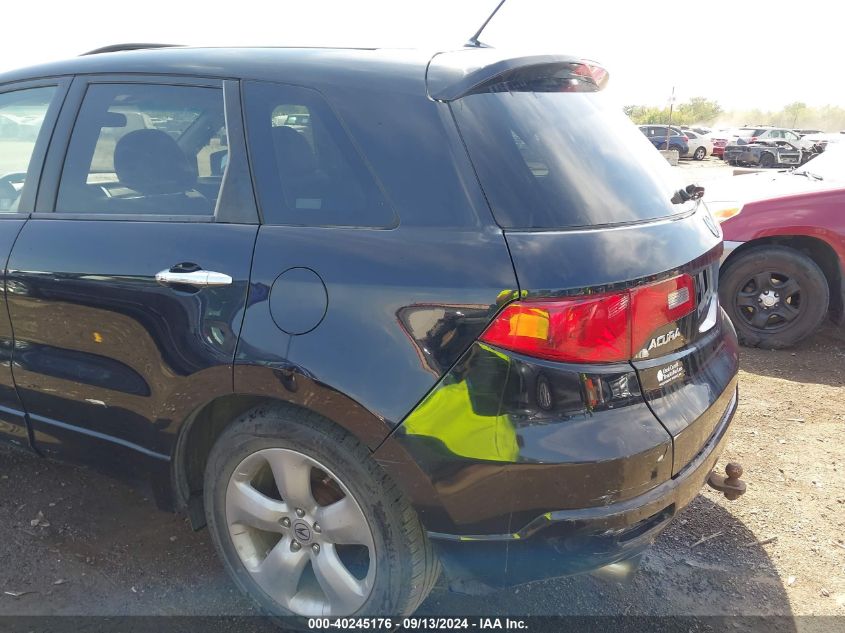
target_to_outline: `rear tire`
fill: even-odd
[[[693,159],[697,161],[701,161],[705,158],[707,154],[705,146],[699,146],[695,151],[693,155]]]
[[[762,154],[760,158],[760,166],[764,168],[770,168],[775,166],[775,161],[774,157],[771,153],[767,152]]]
[[[210,453],[205,475],[205,508],[212,539],[225,568],[237,586],[265,612],[278,616],[409,615],[425,599],[439,576],[440,567],[424,529],[410,504],[394,483],[371,458],[369,450],[349,434],[318,415],[287,405],[259,407],[238,418],[217,440]]]
[[[816,331],[827,314],[829,305],[829,288],[823,272],[810,257],[792,248],[780,246],[759,246],[739,254],[721,269],[719,293],[721,304],[734,324],[740,341],[746,346],[779,349],[793,345]]]

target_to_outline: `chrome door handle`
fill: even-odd
[[[232,284],[232,277],[226,274],[212,271],[200,270],[189,272],[174,272],[168,269],[165,269],[156,274],[155,278],[158,283],[165,285],[187,285],[197,287],[203,287],[224,286]]]

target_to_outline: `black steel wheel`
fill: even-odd
[[[783,348],[794,344],[814,332],[827,314],[829,302],[829,288],[824,274],[815,262],[802,252],[784,246],[761,246],[743,252],[727,263],[720,273],[720,301],[736,328],[741,342],[746,345],[773,348]]]
[[[768,168],[774,167],[776,163],[774,157],[771,153],[767,152],[760,157],[759,163],[761,167]]]

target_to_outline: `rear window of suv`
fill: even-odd
[[[689,210],[687,205],[673,205],[670,200],[680,185],[667,162],[621,110],[608,103],[601,93],[548,91],[499,85],[495,91],[471,94],[452,103],[452,110],[497,223],[503,228],[526,229],[557,229],[637,222],[667,217]]]

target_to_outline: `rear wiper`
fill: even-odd
[[[690,184],[683,189],[678,189],[673,195],[671,199],[671,204],[681,204],[691,200],[697,200],[703,197],[705,191],[704,187],[698,186],[694,184]]]

